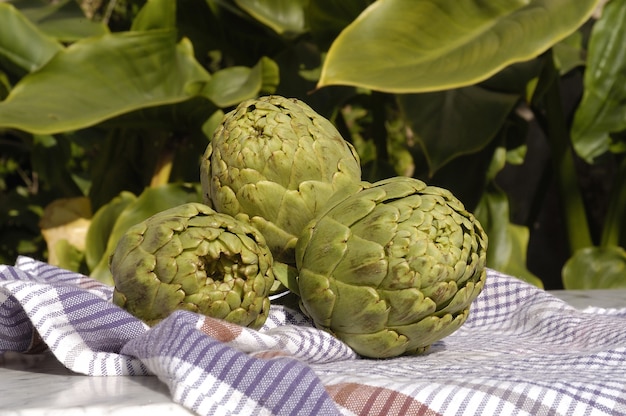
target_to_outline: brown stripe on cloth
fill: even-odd
[[[375,415],[386,416],[400,415],[407,416],[442,416],[424,404],[404,394],[389,389],[356,383],[340,383],[326,386],[326,390],[336,403],[358,415],[377,416]]]
[[[242,327],[238,325],[209,317],[205,317],[200,329],[205,334],[221,342],[230,342],[239,336],[242,331]]]

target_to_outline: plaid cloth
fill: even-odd
[[[0,354],[7,351],[32,352],[48,348],[65,367],[89,376],[154,375],[168,386],[172,400],[200,415],[465,415],[488,414],[529,415],[626,415],[626,309],[577,310],[548,293],[490,269],[486,287],[474,303],[468,321],[457,332],[433,345],[425,355],[378,360],[360,358],[345,345],[325,332],[313,328],[310,321],[295,308],[274,304],[265,327],[257,331],[180,310],[151,329],[111,302],[112,289],[89,278],[21,256],[15,266],[0,266]]]

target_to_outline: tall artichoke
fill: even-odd
[[[188,203],[161,212],[130,228],[120,240],[110,260],[110,268],[115,284],[113,302],[153,326],[176,309],[184,309],[229,321],[244,326],[260,328],[266,320],[270,305],[269,292],[274,281],[272,256],[262,235],[254,228],[227,215],[217,213],[207,206],[197,203]]]
[[[242,102],[236,109],[225,115],[220,125],[216,130],[202,159],[200,176],[205,202],[219,212],[226,213],[251,224],[263,233],[276,261],[295,265],[295,246],[298,236],[306,225],[319,211],[332,194],[343,189],[357,189],[361,176],[359,158],[353,147],[344,140],[332,124],[300,100],[274,96],[266,96]]]
[[[338,202],[308,224],[297,244],[296,256],[301,307],[314,321],[317,326],[329,331],[364,356],[380,358],[423,352],[434,342],[452,333],[463,324],[468,316],[470,305],[483,288],[486,277],[486,259],[487,237],[480,224],[449,191],[424,184],[420,180],[404,177],[396,177],[371,184]]]

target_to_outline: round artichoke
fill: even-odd
[[[226,320],[244,326],[260,328],[266,320],[270,308],[269,292],[274,281],[272,256],[262,235],[254,228],[227,215],[218,213],[207,206],[197,203],[188,203],[161,212],[130,228],[120,240],[110,260],[110,267],[115,285],[113,302],[152,326],[177,309],[183,309]]]
[[[205,203],[219,212],[229,214],[254,226],[263,234],[276,261],[295,265],[295,246],[298,236],[307,224],[319,211],[332,194],[344,189],[358,189],[361,173],[358,155],[350,143],[344,140],[332,124],[300,100],[274,96],[267,96],[242,102],[236,109],[225,115],[210,142],[202,159],[200,176]]]
[[[303,311],[311,317],[317,326],[327,330],[349,345],[362,356],[382,358],[423,352],[434,342],[452,333],[462,325],[468,316],[470,305],[483,288],[486,277],[486,259],[487,237],[480,224],[449,191],[406,177],[395,177],[364,186],[362,190],[346,197],[310,222],[298,241],[296,249],[299,293]]]

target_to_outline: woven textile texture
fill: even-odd
[[[48,350],[68,369],[86,376],[153,375],[168,386],[173,401],[200,415],[543,415],[626,415],[626,308],[577,310],[546,292],[513,278],[489,269],[486,287],[472,306],[469,319],[457,332],[434,344],[426,354],[381,360],[364,359],[326,332],[315,329],[299,310],[275,303],[265,326],[258,331],[181,310],[151,328],[110,302],[113,289],[87,277],[21,256],[15,266],[0,266],[0,355],[6,351],[29,352]]]

